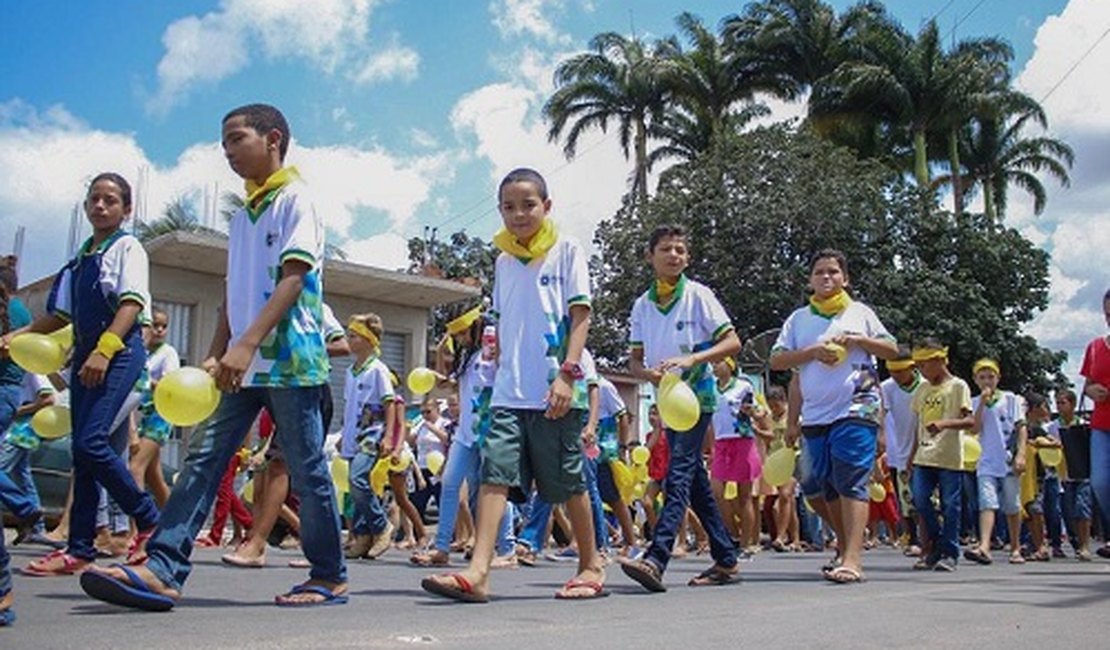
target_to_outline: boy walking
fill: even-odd
[[[739,573],[736,548],[722,520],[701,455],[705,435],[716,407],[717,394],[711,364],[740,351],[740,341],[724,308],[710,289],[683,275],[690,259],[685,229],[677,226],[659,226],[650,236],[647,254],[655,275],[653,285],[635,301],[631,312],[630,346],[632,375],[658,386],[667,372],[678,372],[699,398],[700,415],[692,430],[681,432],[666,428],[666,438],[670,452],[670,461],[666,476],[664,506],[653,531],[652,544],[642,559],[622,563],[622,569],[628,576],[653,593],[666,591],[662,576],[667,567],[678,531],[690,505],[701,521],[709,538],[714,565],[690,581],[690,586],[719,585],[735,582]]]
[[[226,298],[204,367],[212,373],[223,396],[217,412],[203,425],[162,515],[158,528],[147,544],[148,561],[140,566],[89,570],[81,576],[81,587],[94,598],[136,609],[163,611],[173,607],[191,570],[190,557],[193,543],[214,500],[221,475],[263,406],[272,414],[276,427],[275,435],[287,459],[292,484],[301,501],[302,548],[311,565],[310,580],[275,598],[277,606],[309,606],[346,603],[347,579],[341,544],[339,515],[332,482],[325,460],[320,402],[329,371],[323,332],[322,298],[323,226],[311,194],[294,167],[282,167],[291,135],[285,117],[273,106],[254,104],[234,109],[222,121],[222,143],[231,168],[247,182],[247,203],[230,220]]]

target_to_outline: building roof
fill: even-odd
[[[338,294],[376,302],[402,306],[427,308],[479,296],[480,290],[455,281],[387,270],[347,261],[329,260],[325,264],[324,280],[325,292]],[[176,231],[161,235],[144,244],[152,265],[176,268],[224,277],[226,272],[228,242],[226,238],[215,235],[182,231]],[[24,288],[24,292],[41,283],[46,285],[52,278],[43,278]]]

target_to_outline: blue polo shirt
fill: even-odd
[[[32,322],[31,314],[20,300],[12,296],[9,300],[8,310],[11,330],[15,330],[25,326]],[[0,361],[0,385],[22,385],[24,370],[9,358]]]

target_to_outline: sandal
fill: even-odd
[[[586,600],[607,597],[609,593],[600,582],[587,580],[571,579],[565,583],[560,591],[556,592],[555,598],[563,600]],[[589,590],[579,594],[572,594],[572,590],[580,590],[582,589]]]
[[[423,579],[420,586],[427,592],[461,602],[474,603],[485,603],[489,601],[488,595],[475,593],[472,583],[461,574],[457,573],[451,573],[438,576],[430,576]],[[436,578],[450,579],[450,583],[441,581]]]
[[[53,551],[41,559],[33,561],[23,568],[22,572],[26,575],[37,577],[51,577],[73,575],[80,573],[93,564],[93,561],[73,556],[63,551]],[[60,566],[50,566],[58,560],[62,561]]]
[[[410,563],[415,565],[424,567],[439,566],[447,566],[449,563],[449,554],[443,551],[437,549],[435,550],[413,553],[410,557]]]
[[[662,572],[654,563],[646,559],[623,562],[621,562],[622,571],[629,577],[651,592],[661,593],[666,591],[666,587],[662,581]]]
[[[155,528],[153,528],[138,532],[132,540],[128,550],[126,564],[134,566],[143,564],[147,559],[147,555],[145,549],[147,541],[153,536]]]
[[[981,565],[991,565],[993,561],[991,557],[978,548],[971,548],[964,551],[963,555],[965,559],[972,561]]]
[[[824,575],[825,579],[836,584],[857,584],[867,581],[862,572],[853,568],[841,565]]]
[[[515,551],[519,564],[528,567],[535,567],[537,558],[536,553],[530,549],[520,545],[518,545]]]
[[[696,587],[701,586],[722,586],[738,582],[742,579],[738,571],[729,572],[726,568],[715,565],[699,574],[688,582],[688,586]]]

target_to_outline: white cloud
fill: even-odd
[[[413,81],[417,76],[420,60],[419,54],[414,49],[395,45],[383,51],[370,55],[352,76],[352,80],[360,84],[372,83],[392,80]]]
[[[1032,215],[1032,199],[1015,186],[1010,188],[1006,220],[1052,254],[1050,307],[1027,326],[1026,331],[1047,347],[1065,350],[1070,355],[1066,371],[1074,381],[1086,342],[1106,330],[1101,311],[1101,297],[1110,283],[1110,269],[1101,263],[1110,247],[1110,180],[1105,173],[1110,157],[1110,90],[1102,76],[1110,65],[1110,39],[1105,39],[1065,78],[1070,68],[1077,63],[1110,25],[1110,4],[1102,0],[1071,0],[1059,15],[1049,16],[1037,30],[1034,53],[1016,80],[1019,88],[1039,100],[1047,96],[1043,104],[1050,120],[1050,135],[1066,141],[1075,149],[1076,160],[1070,188],[1061,188],[1053,178],[1042,178],[1048,194],[1047,212],[1039,217]]]
[[[179,102],[197,85],[217,83],[247,68],[255,58],[303,60],[324,74],[332,74],[342,66],[358,67],[357,79],[366,83],[400,78],[408,80],[415,76],[418,57],[413,50],[395,45],[377,54],[370,55],[368,34],[371,12],[382,0],[221,0],[219,8],[202,16],[188,16],[169,24],[162,37],[165,52],[157,67],[158,87],[147,102],[147,109],[157,113],[165,113]]]
[[[552,14],[562,15],[566,8],[566,0],[495,0],[489,4],[489,9],[493,16],[493,23],[504,39],[510,39],[522,36],[530,36],[550,44],[570,42],[569,36],[559,31],[552,19]]]
[[[153,163],[132,135],[91,129],[60,106],[40,111],[17,99],[0,104],[0,232],[13,233],[19,225],[27,228],[21,273],[25,282],[53,273],[65,260],[71,212],[82,199],[88,179],[102,171],[118,171],[136,187],[136,208],[141,198],[138,186],[139,169],[147,169],[149,178],[145,194],[151,218],[157,218],[167,201],[180,197],[196,200],[198,212],[202,211],[205,193],[213,204],[221,192],[242,192],[242,181],[229,170],[218,142],[200,142],[185,149],[171,166],[161,167]],[[384,241],[391,246],[403,237],[410,220],[422,204],[428,202],[436,185],[452,181],[450,158],[446,153],[404,158],[379,148],[329,147],[302,147],[294,140],[288,158],[318,192],[326,226],[346,236],[338,243],[347,250],[372,251]],[[349,236],[356,214],[362,209],[371,209],[386,215],[385,232],[367,240],[355,240]],[[385,254],[369,255],[361,260],[396,269],[392,247]],[[219,228],[223,223],[213,211],[210,223]]]
[[[349,261],[392,270],[400,270],[408,267],[408,239],[392,231],[360,240],[345,243],[341,246],[347,255]]]

